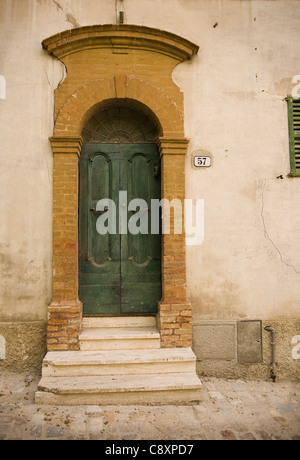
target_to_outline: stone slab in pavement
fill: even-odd
[[[9,373],[5,371],[0,374],[0,440],[107,440],[124,441],[157,440],[163,441],[232,440],[300,440],[300,382],[276,382],[231,380],[211,378],[201,378],[203,385],[203,399],[200,404],[193,406],[44,406],[34,404],[34,396],[40,377]]]

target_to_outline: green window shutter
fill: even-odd
[[[291,176],[300,177],[300,99],[287,98],[288,105],[289,123],[290,152],[291,166]]]

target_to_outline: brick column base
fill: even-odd
[[[190,303],[180,304],[176,304],[161,302],[159,304],[159,313],[161,344],[161,348],[186,347],[192,347],[192,312]]]
[[[71,302],[67,305],[63,305],[56,303],[52,303],[48,308],[47,339],[47,347],[48,351],[58,351],[69,350],[76,351],[80,349],[79,340],[79,335],[81,331],[82,321],[82,302]]]

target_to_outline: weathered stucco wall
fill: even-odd
[[[239,374],[237,331],[239,321],[253,320],[277,326],[282,333],[278,354],[283,375],[296,377],[299,372],[299,360],[293,351],[292,338],[299,335],[300,263],[300,213],[299,208],[300,178],[290,178],[287,108],[285,98],[293,89],[292,77],[299,74],[298,57],[300,3],[296,0],[150,0],[124,0],[126,22],[160,28],[180,35],[201,46],[198,55],[190,62],[179,65],[173,73],[174,81],[184,93],[185,115],[185,136],[191,139],[186,162],[186,198],[205,200],[205,232],[203,244],[187,248],[187,293],[193,307],[194,329],[194,344],[199,360],[199,372],[234,376]],[[0,335],[6,338],[6,361],[0,357],[0,364],[4,365],[11,353],[8,337],[12,328],[8,325],[30,322],[39,332],[41,349],[44,345],[42,331],[52,294],[52,185],[53,163],[49,137],[53,134],[54,91],[65,78],[65,69],[62,63],[48,56],[41,46],[42,39],[67,29],[83,25],[116,23],[115,2],[102,0],[0,0],[0,74],[5,78],[6,86],[5,98],[0,98],[1,154],[0,171],[1,217],[0,224]],[[203,341],[205,324],[221,337],[229,322],[232,326],[234,357],[229,371],[221,349],[213,346],[213,340]],[[212,168],[196,169],[192,166],[193,154],[200,151],[208,152],[213,160]],[[263,371],[257,375],[263,376],[269,361],[269,335],[263,331],[266,342],[263,348]],[[28,334],[22,326],[24,337]]]
[[[290,173],[286,96],[292,92],[292,77],[298,73],[296,43],[299,39],[299,2],[226,2],[209,2],[215,6],[206,17],[198,39],[201,51],[190,66],[183,64],[174,76],[184,91],[186,107],[186,135],[191,138],[190,156],[187,160],[187,196],[193,198],[197,197],[205,199],[205,243],[199,248],[188,248],[189,290],[192,301],[196,301],[195,319],[271,317],[299,314],[300,235],[298,231],[300,220],[297,204],[300,182],[286,176]],[[213,158],[213,167],[207,170],[192,169],[192,154],[199,149],[207,150]],[[192,84],[186,80],[189,73],[193,80]],[[281,174],[284,179],[277,179]]]

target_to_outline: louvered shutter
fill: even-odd
[[[289,125],[290,146],[291,168],[291,175],[300,177],[300,99],[288,98]]]

